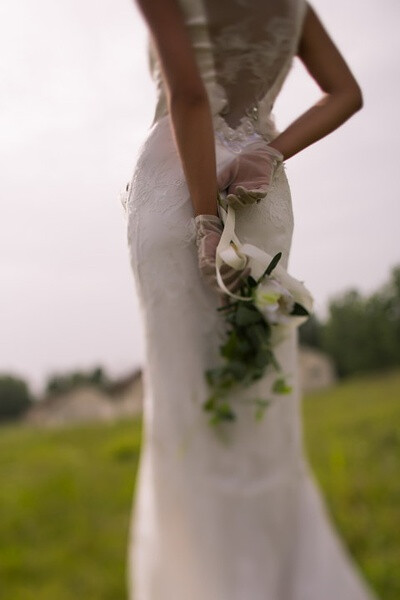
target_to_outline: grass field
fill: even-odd
[[[343,383],[334,389],[308,397],[304,403],[304,418],[308,454],[335,522],[353,554],[382,600],[400,600],[400,372],[359,378]]]
[[[124,421],[113,424],[98,424],[53,430],[37,429],[24,426],[4,426],[0,428],[0,597],[5,600],[124,600],[127,535],[141,435],[140,421]],[[308,453],[333,518],[350,550],[382,600],[398,600],[400,596],[400,372],[349,380],[330,390],[307,397],[304,403],[305,436]]]

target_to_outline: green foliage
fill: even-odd
[[[0,376],[0,420],[10,420],[19,418],[30,406],[32,404],[33,398],[27,383],[21,378],[5,374]]]
[[[275,393],[283,394],[287,394],[291,392],[292,391],[292,387],[288,385],[284,379],[285,378],[279,377],[281,378],[276,379],[272,388]]]
[[[236,420],[236,414],[227,398],[229,393],[239,387],[245,387],[260,379],[265,374],[267,367],[272,367],[279,372],[280,376],[274,383],[272,391],[277,394],[288,393],[291,388],[286,384],[275,356],[271,342],[271,326],[252,301],[245,299],[253,297],[253,292],[264,276],[269,275],[278,263],[281,257],[281,253],[277,253],[273,258],[261,277],[257,281],[250,275],[243,282],[240,288],[240,294],[245,300],[238,300],[229,303],[218,310],[223,312],[227,326],[225,339],[220,348],[220,353],[224,361],[222,365],[207,370],[205,374],[211,393],[203,404],[203,409],[211,414],[208,422],[214,426],[221,422],[230,422]],[[249,400],[255,407],[254,418],[259,421],[263,416],[265,409],[269,403],[269,399],[257,399]]]
[[[264,272],[258,280],[257,283],[258,283],[263,279],[265,275],[270,275],[275,267],[276,267],[280,260],[282,255],[282,252],[278,252],[272,259],[268,266],[267,267]]]
[[[73,390],[83,385],[92,385],[103,391],[106,391],[109,379],[102,367],[98,366],[93,369],[88,371],[75,371],[64,375],[56,374],[50,376],[46,384],[46,393],[54,395],[62,394]]]
[[[333,358],[340,376],[344,376],[383,368],[392,367],[400,364],[400,266],[392,271],[391,281],[369,297],[363,297],[357,290],[351,290],[331,302],[329,306],[330,313],[329,318],[322,330],[321,345]]]
[[[314,312],[299,328],[299,340],[300,344],[310,347],[320,349],[322,348],[322,341],[323,325]]]
[[[355,374],[393,367],[400,365],[400,266],[396,266],[392,271],[389,281],[379,289],[369,296],[365,296],[355,289],[349,290],[329,302],[329,314],[327,320],[322,322],[313,314],[299,329],[299,339],[301,344],[319,349],[326,352],[333,358],[338,375],[343,377]]]

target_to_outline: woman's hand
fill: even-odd
[[[274,176],[277,167],[283,160],[283,156],[279,151],[261,140],[252,143],[245,147],[240,154],[219,173],[217,178],[219,190],[227,190],[226,201],[234,208],[245,206],[259,201],[266,196]]]
[[[198,262],[201,275],[204,281],[218,292],[224,298],[225,294],[221,289],[218,284],[216,276],[216,250],[222,234],[223,228],[222,220],[217,215],[200,214],[195,217],[196,241],[198,252]],[[246,267],[240,270],[236,270],[225,263],[220,267],[220,273],[225,285],[231,292],[235,292],[239,288],[243,278],[247,277],[250,273],[250,268]]]

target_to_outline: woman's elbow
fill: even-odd
[[[364,104],[363,95],[362,91],[360,87],[357,83],[353,83],[353,84],[345,86],[335,92],[333,92],[333,96],[336,96],[337,100],[341,105],[346,113],[348,117],[360,110]]]
[[[359,85],[356,83],[353,88],[352,93],[352,99],[354,111],[355,112],[359,111],[364,106],[364,102],[363,93]]]

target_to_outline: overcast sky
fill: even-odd
[[[114,377],[132,369],[143,361],[143,333],[126,241],[126,223],[117,192],[131,176],[138,148],[147,133],[153,114],[155,95],[147,67],[144,25],[131,0],[3,0],[0,9],[0,122],[1,196],[0,249],[1,253],[0,370],[25,376],[38,392],[50,373],[103,365]],[[317,313],[324,317],[328,299],[354,286],[367,294],[388,279],[391,268],[400,263],[399,150],[399,109],[400,3],[396,0],[314,0],[312,4],[344,55],[363,89],[365,106],[337,131],[285,163],[292,191],[296,227],[288,270],[304,282],[315,296]],[[319,91],[297,59],[274,109],[281,130],[319,97]]]

